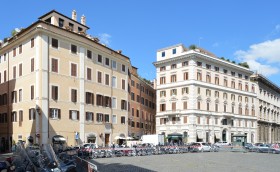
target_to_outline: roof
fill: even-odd
[[[268,86],[273,88],[273,89],[279,93],[280,93],[280,87],[275,84],[267,78],[261,74],[255,74],[250,77],[253,78],[254,78],[260,81],[261,82],[262,82]]]
[[[164,51],[164,50],[174,48],[179,46],[183,46],[185,49],[185,46],[181,43],[174,45],[168,47],[162,48],[158,50],[157,51],[157,52]]]
[[[79,21],[74,20],[71,18],[65,15],[60,13],[55,10],[53,10],[49,12],[38,18],[39,19],[41,19],[47,16],[52,13],[56,13],[74,22],[87,28],[88,30],[89,28],[89,27],[78,22]]]

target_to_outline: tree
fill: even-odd
[[[234,64],[237,62],[233,61],[231,62]]]
[[[247,62],[243,62],[238,64],[238,65],[242,66],[249,69],[250,68]]]
[[[13,31],[12,29],[11,35],[14,36],[18,33],[15,28]]]
[[[226,60],[224,59],[226,58],[222,57],[219,59]]]
[[[193,44],[189,46],[190,51],[191,50],[193,50],[197,49],[197,46]]]

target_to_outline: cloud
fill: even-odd
[[[280,39],[274,39],[276,40],[271,40],[256,44],[251,45],[248,50],[239,50],[235,52],[235,55],[238,59],[239,60],[243,62],[247,62],[252,70],[258,71],[258,72],[264,74],[262,75],[268,76],[279,73],[280,55]]]
[[[109,39],[111,39],[111,35],[110,35],[106,33],[103,33],[99,34],[99,36],[100,42],[106,45],[110,45],[111,40]]]
[[[277,24],[275,27],[275,32],[280,32],[280,24]]]

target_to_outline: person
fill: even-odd
[[[115,143],[113,141],[113,145],[112,146],[114,150],[115,148]]]

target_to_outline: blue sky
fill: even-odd
[[[15,0],[11,1],[1,0],[0,31],[0,39],[9,36],[11,32],[14,28],[26,27],[36,21],[38,17],[54,9],[70,17],[73,9],[77,11],[78,19],[84,14],[86,17],[86,23],[91,29],[87,32],[93,36],[97,36],[108,46],[116,50],[122,50],[125,55],[129,56],[133,65],[137,67],[140,75],[148,79],[155,79],[155,69],[152,63],[156,60],[156,50],[179,43],[183,43],[187,47],[192,44],[198,45],[220,57],[228,58],[237,62],[247,61],[251,65],[251,69],[263,74],[276,84],[280,86],[280,20],[279,13],[280,1],[274,0],[236,0],[232,1],[218,0],[198,0],[194,1],[186,0],[120,0],[37,0]]]

